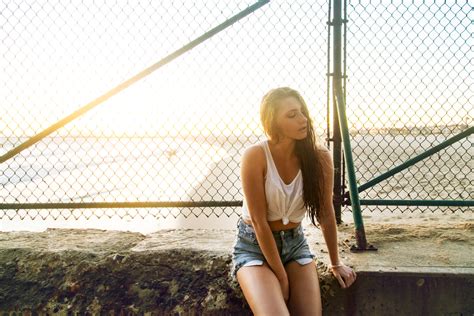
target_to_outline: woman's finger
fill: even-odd
[[[349,269],[350,272],[355,278],[356,274],[356,273],[354,269],[350,268]]]
[[[346,285],[349,286],[349,285],[351,281],[351,276],[349,275],[344,275],[343,277],[343,281],[344,280]]]
[[[342,288],[346,288],[347,287],[345,282],[340,274],[336,274],[336,279],[337,279],[339,283]]]

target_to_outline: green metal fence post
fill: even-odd
[[[343,140],[344,149],[349,183],[350,195],[352,203],[352,210],[355,227],[355,232],[357,245],[350,250],[355,251],[362,251],[376,249],[373,247],[367,247],[367,242],[361,212],[356,180],[354,165],[352,156],[348,126],[345,108],[345,101],[343,95],[342,78],[342,36],[341,27],[343,23],[342,14],[342,9],[341,0],[335,0],[333,8],[333,25],[334,29],[333,46],[333,96],[335,105],[337,108],[337,115]]]

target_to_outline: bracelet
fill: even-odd
[[[338,264],[329,264],[329,268],[332,269],[342,267],[344,264],[341,262],[336,263]]]

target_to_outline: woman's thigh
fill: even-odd
[[[256,315],[289,315],[289,313],[282,294],[278,280],[273,272],[265,262],[263,265],[257,266],[245,266],[240,268],[237,272],[237,279],[247,301],[252,311]]]
[[[319,280],[316,268],[315,262],[313,261],[308,264],[301,265],[295,261],[290,261],[285,267],[288,276],[290,287],[290,296],[288,305],[291,315],[321,315],[322,311],[321,304],[321,297],[319,284]]]

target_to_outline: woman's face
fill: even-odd
[[[276,125],[280,135],[281,139],[288,138],[299,140],[306,138],[308,132],[307,123],[307,119],[302,110],[302,104],[294,97],[288,97],[281,100],[279,109],[277,110],[276,119]]]

